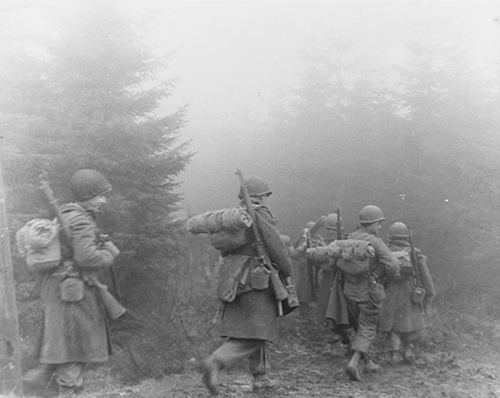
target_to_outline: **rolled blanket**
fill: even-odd
[[[210,211],[192,217],[187,220],[186,226],[189,231],[194,234],[209,233],[213,233],[222,231],[233,232],[242,229],[246,229],[250,227],[252,223],[252,219],[243,207],[235,207],[237,208],[232,208]]]
[[[307,259],[318,262],[324,262],[330,259],[341,258],[345,260],[356,259],[362,259],[374,257],[375,251],[369,242],[360,240],[348,239],[344,240],[337,240],[332,242],[328,245],[307,249]]]
[[[26,256],[28,254],[46,248],[54,243],[54,242],[58,237],[59,226],[56,219],[52,220],[36,218],[27,222],[24,226],[17,231],[16,236],[16,241],[18,250],[22,256]]]

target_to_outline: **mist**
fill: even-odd
[[[213,209],[234,206],[239,185],[234,172],[239,167],[246,176],[259,176],[269,181],[272,189],[271,207],[279,219],[282,232],[296,238],[305,223],[341,207],[347,230],[355,229],[359,209],[366,204],[380,204],[390,221],[410,217],[426,250],[437,255],[436,235],[448,234],[458,213],[465,225],[472,216],[476,225],[491,218],[485,209],[494,207],[492,199],[484,196],[496,191],[499,145],[494,107],[497,100],[500,29],[498,6],[493,2],[184,2],[108,2],[124,15],[155,55],[167,66],[159,75],[174,82],[170,95],[156,111],[160,115],[185,107],[186,117],[180,133],[193,155],[178,179],[177,191],[182,197],[179,214],[191,215]],[[5,2],[1,9],[3,41],[11,46],[23,46],[42,59],[44,50],[33,44],[33,37],[54,35],[51,18],[71,13],[75,3],[58,1],[30,2]],[[409,194],[410,210],[398,198],[401,193]],[[90,2],[86,6],[89,11],[98,5]],[[461,240],[452,234],[454,244]]]

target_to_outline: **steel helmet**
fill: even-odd
[[[264,180],[258,177],[252,177],[247,179],[244,183],[248,191],[249,196],[268,196],[272,194],[268,183]],[[238,195],[238,198],[243,199],[243,193],[241,185]]]
[[[359,216],[360,224],[372,224],[379,221],[383,221],[386,220],[381,209],[378,207],[373,205],[370,205],[366,206],[360,211]]]
[[[92,169],[83,169],[74,173],[70,181],[71,190],[74,196],[77,201],[85,201],[102,194],[109,192],[112,188],[110,184],[100,172]]]
[[[407,226],[402,222],[394,222],[389,228],[388,234],[389,238],[394,239],[408,239],[409,237],[409,230]]]
[[[336,230],[337,228],[337,224],[338,218],[336,213],[331,213],[325,218],[324,223],[324,227],[327,229],[332,229]]]

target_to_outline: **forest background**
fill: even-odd
[[[422,18],[406,28],[417,33],[403,47],[389,54],[382,64],[371,63],[372,54],[383,53],[384,42],[366,52],[366,44],[343,31],[341,26],[332,26],[300,49],[293,79],[273,93],[249,72],[261,64],[250,62],[238,72],[228,56],[228,70],[254,88],[246,92],[230,87],[223,98],[202,97],[208,113],[216,103],[216,110],[204,121],[187,96],[174,96],[185,76],[171,72],[182,49],[167,50],[153,46],[150,38],[160,17],[131,18],[130,11],[113,2],[98,2],[45,10],[45,30],[38,31],[7,23],[16,3],[2,11],[0,58],[7,61],[1,64],[0,118],[3,163],[12,243],[16,230],[31,218],[54,216],[38,185],[39,171],[46,170],[60,201],[69,200],[68,181],[73,172],[85,166],[103,171],[113,185],[113,194],[100,226],[111,233],[122,251],[118,267],[118,280],[125,306],[143,315],[143,323],[151,326],[150,339],[134,339],[138,352],[157,352],[158,361],[132,368],[134,377],[148,376],[172,370],[203,350],[203,340],[215,309],[213,286],[217,253],[201,238],[189,236],[182,226],[186,216],[235,204],[238,185],[234,170],[241,167],[246,176],[259,175],[270,182],[273,192],[271,207],[277,215],[281,232],[297,239],[305,223],[340,207],[347,232],[356,228],[358,210],[366,204],[380,205],[389,221],[409,221],[416,243],[427,255],[442,302],[452,295],[466,301],[469,309],[498,317],[498,250],[500,235],[498,197],[500,193],[500,45],[500,27],[496,14],[482,13],[481,26],[487,25],[488,47],[471,47],[471,30],[447,30],[447,22],[456,20],[466,8],[450,7],[444,19],[433,14],[431,8],[419,8]],[[22,330],[25,347],[25,367],[34,364],[39,308],[33,277],[13,249]],[[255,7],[270,14],[261,13],[264,22],[275,17],[273,6],[225,3],[224,7]],[[229,75],[204,76],[213,86],[231,84]],[[354,1],[351,12],[367,17],[370,4]],[[235,111],[236,97],[253,93],[249,106]],[[189,11],[203,10],[207,3],[189,3]],[[238,50],[248,54],[253,48],[243,40]],[[232,50],[223,34],[215,44]],[[122,355],[137,362],[145,358],[122,351]],[[405,5],[388,3],[394,13]],[[153,343],[161,340],[165,350],[158,350]],[[336,3],[343,12],[350,5]],[[368,25],[365,35],[375,35]],[[264,34],[255,26],[255,37]]]

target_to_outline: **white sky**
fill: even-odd
[[[229,127],[243,115],[252,120],[265,119],[269,102],[278,100],[285,90],[296,82],[300,51],[310,46],[321,46],[322,41],[334,31],[349,39],[359,51],[366,63],[379,69],[381,73],[390,73],[393,67],[408,62],[404,45],[412,40],[427,43],[456,40],[464,44],[468,56],[481,66],[500,49],[500,23],[493,20],[500,15],[500,2],[401,1],[391,2],[372,1],[312,2],[285,1],[211,2],[132,1],[117,1],[132,20],[149,28],[148,40],[156,52],[163,53],[178,49],[169,71],[170,76],[180,76],[172,100],[171,105],[189,104],[188,124],[184,131],[184,137],[193,140],[192,149],[199,152],[183,177],[186,182],[186,196],[195,190],[194,181],[207,172],[206,163],[225,136]],[[42,30],[49,28],[43,17],[43,10],[69,5],[70,1],[46,1],[0,0],[0,24],[15,36],[26,28]]]

